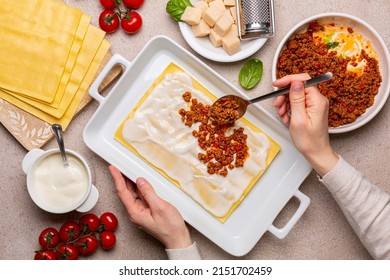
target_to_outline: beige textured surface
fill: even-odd
[[[285,239],[280,240],[269,233],[265,234],[251,252],[240,259],[369,259],[370,257],[359,241],[328,191],[317,180],[313,171],[299,189],[311,198],[311,204],[303,216]],[[49,226],[59,227],[65,220],[80,217],[79,213],[56,215],[46,213],[37,208],[29,198],[25,185],[25,175],[21,168],[21,163],[26,151],[8,132],[4,127],[0,125],[0,145],[1,149],[0,170],[1,179],[0,190],[0,205],[2,213],[0,224],[0,259],[32,259],[35,251],[38,247],[37,237],[42,229]],[[80,113],[70,125],[65,134],[66,146],[83,154],[92,165],[95,176],[95,182],[101,196],[93,212],[99,215],[107,210],[117,214],[120,224],[117,234],[118,242],[116,247],[110,252],[99,251],[89,258],[94,259],[165,259],[166,255],[161,244],[131,224],[117,196],[105,162],[93,153],[83,144],[82,133],[85,125],[97,108],[97,102],[93,102],[86,110]],[[308,0],[294,1],[277,1],[275,2],[276,24],[276,36],[268,41],[254,56],[260,58],[264,63],[264,75],[260,84],[249,95],[261,90],[266,92],[272,89],[271,82],[271,65],[275,49],[286,32],[298,22],[310,16],[324,12],[345,12],[365,20],[378,31],[386,43],[390,48],[390,30],[384,26],[390,12],[390,3],[386,0],[371,1],[355,0],[329,0],[313,2]],[[382,111],[368,124],[353,132],[331,137],[332,144],[347,160],[359,169],[365,172],[372,181],[390,192],[389,156],[390,152],[390,110],[388,101]],[[144,23],[142,30],[134,36],[129,36],[120,31],[107,37],[112,43],[111,51],[132,60],[150,38],[159,34],[167,35],[192,52],[180,34],[178,26],[165,12],[166,0],[146,0],[144,6],[138,11],[143,15]],[[235,259],[207,239],[191,227],[192,236],[198,243],[201,255],[205,259]],[[237,76],[242,62],[226,64],[203,60],[211,67],[238,87]],[[88,1],[66,0],[68,4],[78,7],[92,16],[92,24],[96,25],[101,8],[98,1]],[[296,201],[292,200],[283,210],[274,224],[282,227],[296,209]],[[271,100],[262,103],[269,112],[275,115]],[[56,143],[52,140],[44,149],[56,147]]]

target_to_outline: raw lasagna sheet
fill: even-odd
[[[169,131],[165,135],[166,139],[159,144],[158,136],[156,141],[144,141],[142,137],[149,137],[138,133],[135,125],[131,132],[130,138],[122,133],[128,123],[134,123],[138,117],[141,127],[147,120],[137,116],[137,112],[146,107],[155,93],[167,83],[167,77],[179,77],[185,85],[190,84],[194,90],[193,96],[205,104],[210,104],[216,97],[178,66],[171,62],[150,87],[137,104],[117,129],[115,133],[114,138],[145,161],[174,184],[185,192],[221,222],[225,221],[238,206],[265,171],[279,152],[281,146],[245,118],[237,122],[236,126],[243,126],[248,137],[249,157],[243,167],[231,169],[226,177],[208,174],[206,165],[197,159],[197,152],[193,152],[190,156],[186,150],[186,145],[191,144],[196,146],[199,152],[202,152],[197,143],[197,139],[191,135],[192,128],[185,127],[181,122],[178,108],[172,109],[167,113],[181,129],[187,129],[186,133]],[[187,90],[184,85],[182,90],[180,85],[175,85],[177,92],[169,91],[164,101],[171,105],[182,99],[182,93]],[[148,133],[157,135],[159,130],[164,130],[163,125],[164,121],[156,110],[149,110],[157,114],[149,121],[156,124],[148,130]],[[181,143],[171,143],[170,138],[180,137]],[[260,155],[266,151],[263,162],[254,155]],[[188,161],[175,157],[175,153]],[[185,101],[182,107],[187,110]],[[222,207],[218,206],[222,200]],[[185,166],[189,161],[191,165]],[[260,143],[265,143],[263,148]]]
[[[0,7],[0,17],[2,21],[0,28],[2,39],[0,46],[0,78],[0,87],[13,92],[48,103],[52,102],[60,84],[62,75],[71,72],[76,57],[70,52],[73,44],[74,45],[74,53],[78,54],[81,44],[74,44],[74,40],[82,15],[82,11],[76,8],[70,7],[64,8],[63,4],[52,1],[40,0],[28,1],[2,0]],[[73,63],[67,63],[68,57]]]

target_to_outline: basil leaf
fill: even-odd
[[[330,42],[326,44],[326,45],[329,51],[330,48],[331,49],[332,49],[338,46],[340,44],[337,42]]]
[[[192,6],[190,0],[169,0],[167,3],[166,8],[166,12],[171,15],[172,18],[176,21],[181,21],[181,17],[185,10],[187,6]]]
[[[239,81],[241,86],[246,89],[251,89],[256,86],[261,79],[263,72],[263,65],[262,61],[256,58],[252,58],[245,63],[241,69],[239,73]]]

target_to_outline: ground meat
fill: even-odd
[[[206,164],[208,174],[217,174],[223,176],[227,175],[228,171],[237,167],[242,167],[249,155],[247,143],[247,136],[244,132],[244,128],[233,129],[234,123],[225,124],[221,125],[209,117],[209,113],[210,105],[204,105],[195,98],[191,98],[191,94],[187,92],[183,95],[183,100],[189,100],[189,111],[183,108],[178,111],[184,124],[190,127],[196,123],[200,123],[198,130],[193,130],[192,135],[198,139],[198,144],[204,151],[204,153],[198,153],[198,159]]]
[[[226,124],[231,124],[235,122],[239,117],[239,114],[237,110],[240,106],[239,105],[234,99],[222,97],[214,103],[211,107],[209,111],[209,117],[215,121],[219,124],[223,125]]]
[[[350,57],[337,55],[337,52],[329,50],[325,44],[313,37],[313,33],[319,30],[324,30],[324,27],[317,22],[311,22],[306,32],[296,35],[286,43],[286,48],[280,55],[277,66],[277,79],[290,74],[307,73],[312,76],[315,76],[329,71],[333,73],[334,78],[330,81],[320,84],[318,87],[322,94],[326,96],[329,100],[329,127],[335,127],[355,121],[357,117],[364,113],[366,109],[373,105],[375,97],[379,90],[382,79],[377,60],[368,56],[368,55],[363,49],[359,57]],[[366,59],[366,65],[362,74],[346,70],[348,63],[356,66],[361,59]],[[348,28],[348,32],[354,32],[352,28]]]

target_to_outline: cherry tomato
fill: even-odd
[[[108,33],[112,33],[116,31],[119,27],[119,18],[115,11],[111,10],[105,10],[100,14],[99,19],[99,25],[102,30]]]
[[[85,256],[89,255],[93,253],[97,250],[99,243],[95,235],[93,234],[89,234],[91,235],[86,235],[81,237],[76,243],[77,248],[80,255],[84,255]]]
[[[122,1],[125,6],[130,9],[135,9],[139,8],[143,5],[144,1],[145,0],[124,0]]]
[[[57,258],[55,252],[52,250],[46,250],[42,251],[37,251],[34,257],[34,260],[56,260]]]
[[[56,246],[60,241],[60,235],[58,231],[54,228],[45,228],[40,234],[38,239],[42,249],[52,248]]]
[[[74,221],[67,221],[69,222],[65,222],[61,227],[59,231],[60,237],[62,241],[67,242],[71,241],[77,238],[80,234],[80,227],[78,223]]]
[[[97,230],[100,224],[100,220],[98,216],[92,213],[87,213],[80,217],[79,222],[81,229],[82,232],[92,232]]]
[[[73,260],[77,260],[79,255],[78,250],[76,246],[72,244],[67,244],[61,243],[58,248],[56,254],[58,259]]]
[[[110,249],[114,247],[116,243],[116,237],[114,232],[110,231],[104,231],[99,234],[99,239],[101,248],[106,250]]]
[[[104,230],[109,231],[114,231],[117,229],[118,225],[118,220],[116,216],[113,213],[109,212],[104,212],[100,217],[100,221],[103,226]]]
[[[115,0],[100,0],[101,5],[106,9],[111,9],[111,10],[116,8],[116,5]]]
[[[141,29],[143,21],[142,22],[142,18],[140,14],[134,11],[131,11],[125,15],[121,20],[121,26],[124,31],[129,34],[133,34],[137,32]]]

